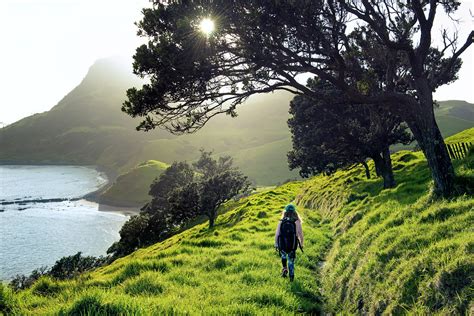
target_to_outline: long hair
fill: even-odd
[[[297,214],[296,210],[294,211],[288,212],[285,210],[283,210],[281,218],[282,219],[286,217],[287,217],[295,221],[299,220],[302,224],[302,220],[298,213]]]

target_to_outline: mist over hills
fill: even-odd
[[[117,173],[123,173],[146,160],[159,160],[168,164],[178,160],[192,160],[197,158],[201,147],[219,154],[224,153],[236,157],[236,163],[255,181],[260,184],[272,184],[297,176],[297,172],[289,172],[286,163],[286,152],[290,149],[274,145],[275,142],[284,141],[289,144],[289,134],[286,122],[288,115],[288,106],[291,95],[277,93],[250,98],[238,111],[239,116],[233,119],[228,116],[217,117],[201,130],[193,135],[174,136],[163,130],[158,129],[148,132],[135,131],[140,119],[133,119],[119,110],[126,96],[125,91],[132,86],[139,86],[142,82],[131,73],[131,66],[124,66],[123,61],[118,59],[104,59],[96,62],[89,70],[82,82],[49,111],[27,117],[0,130],[2,149],[0,153],[0,163],[25,164],[66,164],[97,165]],[[239,162],[242,149],[253,156],[264,156],[259,159],[265,163],[259,166],[245,165]],[[247,165],[248,161],[240,159]],[[267,144],[269,151],[264,150]]]
[[[117,173],[123,173],[146,160],[157,160],[167,163],[180,160],[194,160],[199,156],[199,148],[213,150],[217,154],[227,154],[233,156],[238,167],[259,185],[270,185],[298,176],[297,171],[288,171],[286,153],[291,147],[291,139],[287,124],[289,102],[293,96],[287,93],[274,93],[252,97],[243,105],[238,108],[239,117],[219,116],[210,121],[202,130],[190,135],[176,136],[159,129],[148,132],[139,132],[135,130],[140,120],[132,118],[120,111],[127,88],[140,85],[141,81],[131,73],[131,67],[120,59],[102,59],[92,65],[82,82],[49,111],[27,117],[0,130],[1,151],[0,156],[0,163],[25,164],[66,164],[97,165]],[[437,119],[443,134],[446,137],[465,129],[474,126],[474,105],[463,101],[440,101],[440,108],[436,110]]]

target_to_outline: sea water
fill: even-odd
[[[93,168],[80,166],[0,166],[0,225],[0,280],[8,281],[18,274],[29,274],[32,270],[44,266],[51,266],[59,259],[64,256],[73,255],[80,251],[85,255],[92,255],[96,256],[105,255],[108,248],[111,244],[119,239],[119,230],[128,217],[116,212],[107,212],[99,211],[99,204],[80,199],[86,194],[95,191],[107,182],[106,177]],[[44,202],[53,199],[58,202]]]

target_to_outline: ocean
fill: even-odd
[[[80,251],[85,255],[92,255],[96,256],[105,255],[108,248],[111,244],[119,239],[119,230],[128,217],[118,212],[108,212],[100,211],[101,205],[81,199],[83,196],[98,189],[107,182],[106,176],[91,167],[77,166],[5,166],[0,166],[0,280],[8,281],[18,274],[29,274],[32,270],[45,266],[51,267],[57,260],[64,256],[73,255]]]

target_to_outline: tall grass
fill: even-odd
[[[296,312],[316,313],[321,310],[321,298],[317,276],[318,264],[330,242],[330,226],[320,223],[320,216],[306,209],[301,209],[307,242],[305,254],[297,254],[296,278],[293,284],[280,276],[281,266],[279,257],[273,248],[274,233],[282,208],[294,199],[303,183],[289,183],[282,187],[265,191],[247,198],[244,203],[235,204],[236,208],[220,216],[214,229],[209,230],[205,224],[196,226],[163,242],[138,251],[111,264],[69,282],[58,282],[46,279],[29,290],[17,294],[19,313],[81,315],[148,314],[249,314],[292,314]]]
[[[312,180],[299,200],[302,204],[321,210],[333,227],[335,238],[321,274],[322,286],[326,299],[326,310],[337,313],[342,312],[369,314],[405,314],[409,313],[449,315],[466,314],[473,309],[474,283],[474,201],[471,188],[474,181],[474,153],[464,160],[454,162],[458,178],[457,183],[462,179],[463,194],[449,200],[432,200],[430,190],[432,186],[429,171],[421,153],[400,152],[394,156],[395,175],[398,185],[392,189],[382,190],[380,180],[363,180],[363,170],[359,168],[339,172],[327,178],[316,177]]]

